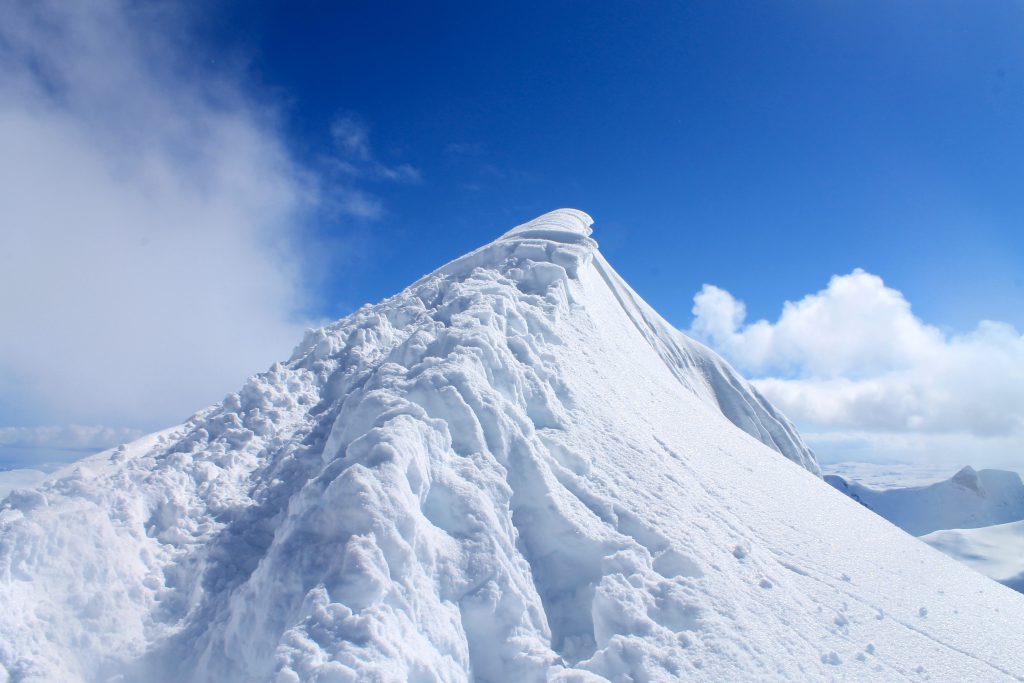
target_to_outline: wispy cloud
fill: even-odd
[[[351,177],[363,179],[404,183],[418,183],[422,181],[421,171],[408,163],[391,165],[380,162],[370,142],[369,127],[359,118],[351,114],[344,114],[337,117],[331,125],[331,136],[335,149],[335,154],[329,159],[336,170]]]
[[[958,451],[962,460],[1020,458],[1024,453],[1024,336],[1008,324],[985,320],[967,334],[947,334],[917,318],[905,297],[871,273],[859,270],[832,278],[826,288],[797,302],[786,302],[777,321],[746,322],[745,306],[726,291],[708,284],[695,296],[691,334],[711,344],[744,370],[759,378],[754,383],[774,402],[809,431],[824,449],[864,452],[866,444],[873,444],[889,457],[897,453],[910,457],[953,457]]]
[[[484,152],[484,145],[479,142],[452,142],[445,146],[444,151],[447,155],[456,157],[465,156],[481,156]]]

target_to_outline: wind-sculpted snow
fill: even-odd
[[[623,282],[598,252],[585,213],[565,210],[542,216],[425,277],[400,294],[307,335],[289,361],[253,378],[242,390],[176,428],[95,457],[35,490],[12,493],[0,514],[0,674],[13,680],[318,681],[613,681],[841,679],[1021,680],[1024,675],[1024,599],[912,539],[827,485],[793,427],[714,354],[673,330]]]

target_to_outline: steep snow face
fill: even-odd
[[[32,491],[13,492],[0,513],[0,679],[32,680],[297,681],[508,681],[877,679],[1024,680],[1024,599],[911,538],[828,486],[792,426],[717,357],[672,329],[618,277],[597,250],[586,214],[565,210],[548,214],[439,269],[396,296],[307,335],[291,357],[180,427],[93,457]]]
[[[924,486],[884,489],[875,489],[833,474],[825,477],[828,483],[908,532],[918,536],[942,529],[968,529],[1016,521],[1024,519],[1024,485],[1018,473],[1000,470],[975,470],[968,465],[949,479]]]

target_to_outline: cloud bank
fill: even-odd
[[[304,272],[303,231],[317,213],[366,219],[381,214],[381,201],[350,182],[335,182],[320,168],[304,167],[290,155],[275,111],[244,91],[239,73],[213,69],[190,40],[190,17],[174,5],[99,0],[87,3],[44,1],[4,4],[0,33],[0,180],[4,198],[0,213],[0,425],[38,431],[30,440],[40,451],[79,447],[67,430],[37,425],[100,424],[150,429],[176,423],[240,385],[246,376],[287,355],[308,324],[308,279]],[[339,123],[333,133],[336,157],[363,175],[408,182],[419,180],[418,170],[406,165],[387,166],[374,158],[366,127],[352,122],[348,131]]]
[[[1019,462],[1024,459],[1024,336],[1005,322],[983,321],[967,334],[947,334],[915,317],[907,299],[875,275],[859,270],[833,277],[826,288],[797,302],[786,302],[777,321],[746,322],[745,306],[727,291],[707,284],[695,297],[690,334],[714,346],[741,369],[758,378],[754,383],[778,406],[800,424],[821,452],[868,458],[958,459],[964,462]]]
[[[176,35],[183,18],[114,2],[77,3],[37,2],[6,5],[0,35],[0,183],[4,187],[3,230],[0,235],[0,305],[6,334],[0,336],[0,397],[5,421],[46,419],[50,423],[107,421],[151,425],[179,421],[239,383],[247,374],[287,354],[305,324],[300,313],[303,289],[293,242],[300,216],[313,199],[313,187],[279,141],[271,113],[255,105],[228,82],[201,78],[179,59],[184,47],[162,37]]]

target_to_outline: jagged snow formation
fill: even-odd
[[[424,278],[400,294],[307,336],[293,356],[179,427],[96,456],[34,490],[13,492],[0,512],[0,680],[255,681],[615,681],[835,679],[1021,680],[1024,675],[1024,597],[986,579],[907,535],[825,484],[793,428],[715,355],[670,328],[612,271],[589,236],[590,217],[568,209],[543,216]]]
[[[949,479],[922,486],[877,489],[836,475],[826,475],[825,480],[833,486],[911,534],[918,536],[945,529],[967,529],[1012,522],[1024,519],[1024,483],[1018,473],[1009,471],[985,469],[977,471],[967,465]]]

